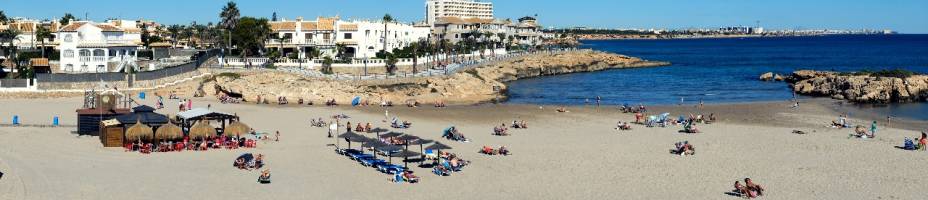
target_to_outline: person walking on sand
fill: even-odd
[[[275,141],[279,141],[280,132],[278,131],[276,131],[275,136]]]
[[[602,98],[600,97],[602,96],[596,96],[596,106],[599,107],[601,103]]]
[[[873,121],[870,128],[870,137],[873,138],[874,138],[877,131],[877,121]]]

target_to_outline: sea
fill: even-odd
[[[565,105],[582,105],[594,101],[597,96],[602,97],[602,104],[619,105],[624,104],[667,105],[707,103],[712,104],[787,101],[794,97],[788,85],[782,82],[764,82],[757,79],[762,73],[771,72],[787,75],[798,69],[829,70],[846,72],[864,70],[903,69],[928,74],[928,35],[906,34],[890,35],[834,35],[822,36],[689,39],[631,40],[599,40],[581,41],[584,48],[616,53],[650,60],[671,62],[672,66],[634,69],[616,69],[603,71],[540,77],[515,81],[510,83],[508,103],[518,104]],[[864,111],[919,120],[928,120],[928,103],[909,103],[882,105],[856,105]]]

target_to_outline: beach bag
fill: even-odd
[[[915,150],[916,148],[914,142],[909,138],[905,138],[904,141],[903,149],[908,150]]]

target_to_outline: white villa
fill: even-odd
[[[133,27],[134,23],[126,23],[131,21],[118,20],[107,23],[97,23],[86,21],[78,21],[72,22],[58,30],[57,37],[59,41],[58,48],[61,53],[59,65],[61,72],[70,73],[79,73],[121,71],[125,64],[132,63],[136,61],[137,50],[141,41],[139,32],[128,31],[122,27]]]
[[[426,26],[416,26],[399,23],[388,23],[386,32],[384,32],[384,23],[371,21],[344,21],[336,17],[319,17],[314,21],[304,21],[301,17],[293,21],[284,20],[270,22],[272,32],[279,39],[270,39],[265,43],[265,47],[276,50],[281,49],[284,54],[296,53],[300,59],[311,57],[310,52],[317,50],[321,55],[315,58],[328,56],[335,59],[337,52],[336,46],[344,46],[344,58],[366,58],[375,57],[376,53],[383,50],[385,38],[388,52],[396,48],[401,48],[418,41],[425,41],[429,37],[430,29]]]

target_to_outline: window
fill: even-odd
[[[105,56],[105,51],[100,49],[95,50],[93,52],[93,56]]]
[[[72,42],[72,34],[65,34],[64,41],[65,42]]]
[[[87,57],[91,56],[91,54],[89,50],[83,49],[79,51],[79,55],[82,57]]]
[[[64,71],[74,71],[74,65],[72,64],[66,64],[65,67]]]
[[[352,33],[344,33],[344,39],[352,39]]]
[[[63,56],[63,57],[68,58],[73,58],[74,56],[74,51],[72,50],[65,50],[62,52]]]
[[[307,40],[312,40],[313,38],[313,37],[312,33],[305,33],[304,37],[306,41]]]

